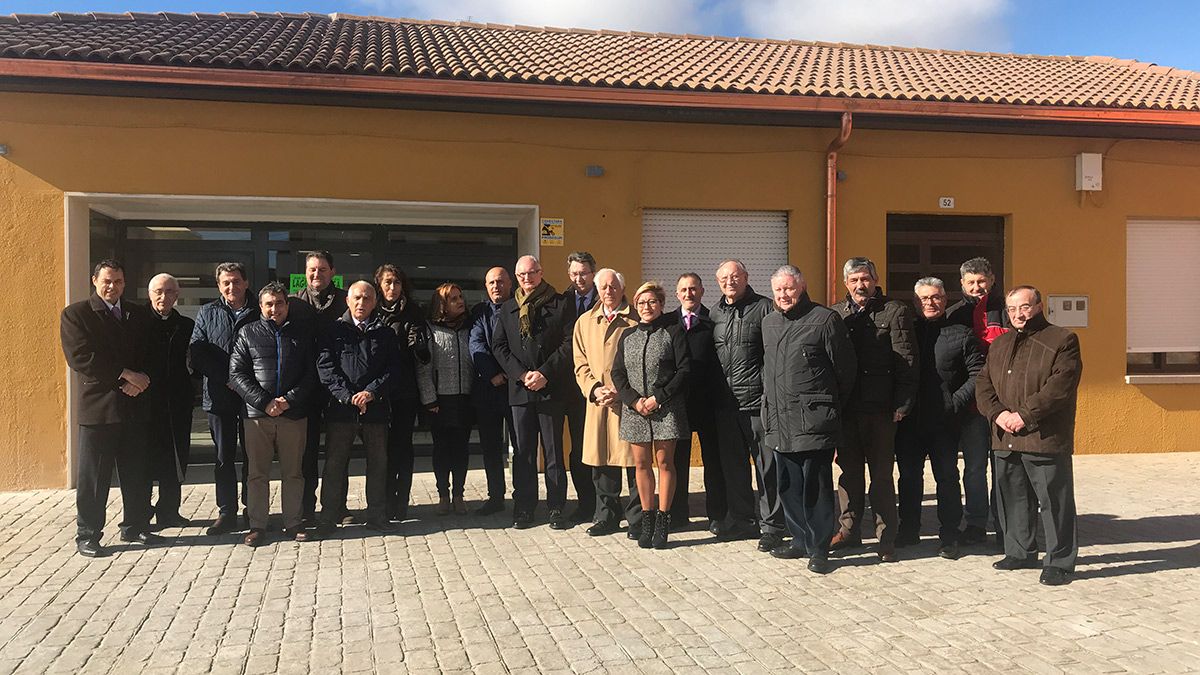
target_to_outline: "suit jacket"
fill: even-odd
[[[581,313],[578,306],[579,299],[573,286],[562,293],[561,297],[568,306],[568,314],[572,320],[569,330],[573,330],[574,325],[578,318],[593,309],[599,304],[598,290],[594,285],[591,292],[585,298],[586,309]],[[584,398],[573,386],[569,393],[569,397],[575,405],[582,409]]]
[[[86,300],[71,304],[62,311],[60,321],[60,335],[63,352],[68,366],[80,376],[79,404],[75,421],[82,425],[110,424],[137,420],[145,411],[148,398],[127,396],[120,391],[120,374],[125,369],[144,373],[146,349],[146,309],[124,300],[120,302],[124,315],[120,321],[113,317],[104,301],[94,293]]]
[[[690,330],[685,330],[685,336],[691,358],[691,368],[688,382],[687,405],[688,418],[692,429],[696,430],[712,426],[717,394],[723,385],[723,374],[713,338],[714,323],[710,317],[708,308],[702,305],[696,313],[697,319]],[[667,319],[677,324],[683,325],[681,308],[666,314]]]
[[[550,404],[547,411],[565,411],[565,406],[577,389],[573,373],[572,346],[572,332],[574,320],[570,303],[560,294],[543,304],[532,318],[532,334],[530,338],[522,337],[519,330],[519,307],[515,298],[509,299],[501,308],[492,345],[494,357],[508,375],[510,405],[517,406]],[[530,370],[538,370],[548,381],[547,387],[534,393],[521,383],[521,375]]]

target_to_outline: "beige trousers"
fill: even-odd
[[[251,529],[266,529],[268,523],[270,470],[275,453],[278,452],[281,476],[281,498],[283,513],[284,527],[289,529],[299,527],[302,517],[302,498],[304,487],[302,464],[307,435],[307,421],[303,419],[294,420],[282,417],[246,419],[245,424],[245,437],[248,471],[246,500]]]

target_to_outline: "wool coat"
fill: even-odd
[[[576,379],[581,395],[588,400],[583,435],[583,463],[592,466],[633,467],[632,446],[619,437],[620,409],[595,404],[593,393],[600,386],[614,387],[611,372],[622,334],[638,324],[629,304],[619,309],[611,322],[605,318],[601,304],[597,304],[578,318],[573,331],[573,354]]]
[[[103,300],[94,293],[86,300],[71,304],[62,311],[60,328],[62,349],[68,366],[80,376],[76,422],[82,425],[111,424],[142,419],[147,409],[148,396],[129,397],[120,391],[120,375],[125,368],[139,373],[145,370],[148,313],[144,307],[122,300],[123,317],[119,320],[111,314]]]

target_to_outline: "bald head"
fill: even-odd
[[[485,289],[489,299],[492,303],[497,304],[504,302],[511,296],[512,284],[510,276],[506,269],[502,267],[494,267],[489,269],[485,276]]]
[[[352,284],[348,290],[346,302],[352,317],[357,321],[367,321],[376,307],[377,301],[377,294],[373,284],[363,279]]]
[[[178,299],[180,286],[177,279],[170,274],[160,273],[152,278],[148,285],[148,291],[151,307],[155,312],[164,317],[170,314]]]
[[[543,276],[542,266],[535,256],[527,255],[519,258],[515,267],[515,273],[518,284],[525,293],[531,292],[541,284]]]

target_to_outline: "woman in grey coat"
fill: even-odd
[[[690,362],[686,340],[679,323],[662,317],[666,293],[658,283],[648,282],[639,287],[632,300],[641,322],[622,336],[611,372],[611,378],[621,400],[619,437],[632,444],[637,485],[644,515],[639,547],[665,548],[670,527],[670,510],[675,487],[674,450],[677,440],[690,438],[686,409],[685,388]],[[655,503],[655,464],[659,472],[659,489],[657,509]]]

